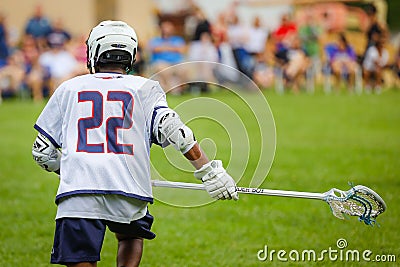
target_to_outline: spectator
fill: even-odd
[[[320,51],[319,38],[322,32],[322,28],[316,24],[312,13],[307,13],[306,16],[304,25],[300,26],[299,31],[299,36],[304,50],[308,57],[312,60],[314,68],[319,71],[320,67]]]
[[[64,81],[70,78],[75,75],[78,67],[78,63],[73,55],[69,52],[65,50],[65,41],[63,38],[59,39],[57,38],[55,39],[48,40],[50,48],[50,50],[45,52],[40,55],[39,62],[41,66],[49,72],[50,76],[50,95],[54,93],[55,88],[56,88]]]
[[[387,49],[384,48],[385,39],[384,38],[377,40],[373,46],[369,47],[365,55],[365,58],[363,63],[363,67],[365,83],[366,84],[365,88],[367,92],[371,92],[372,88],[378,95],[381,91],[383,82],[382,75],[383,69],[388,65],[389,55]]]
[[[304,76],[309,65],[309,61],[305,53],[302,49],[300,40],[298,36],[293,36],[292,41],[288,42],[290,46],[286,52],[287,62],[284,63],[283,68],[284,75],[287,87],[291,87],[294,93],[299,92],[300,88],[300,79]]]
[[[248,38],[246,44],[245,42],[245,47],[246,51],[250,53],[253,56],[257,57],[258,55],[262,55],[265,51],[268,34],[267,30],[262,27],[260,17],[256,16],[253,20],[252,26],[248,30]]]
[[[226,18],[227,18],[226,12],[222,12],[218,14],[216,22],[212,24],[211,31],[212,29],[212,38],[217,49],[218,53],[218,62],[225,65],[230,66],[232,69],[224,67],[221,65],[216,68],[214,73],[219,83],[230,82],[238,82],[239,77],[238,73],[233,70],[237,69],[237,65],[233,53],[232,48],[228,41],[228,27]]]
[[[185,41],[182,37],[174,35],[175,28],[171,21],[163,21],[160,25],[160,30],[161,36],[152,39],[149,44],[151,55],[151,61],[150,59],[151,66],[154,72],[158,72],[159,81],[164,89],[175,94],[180,94],[183,90],[181,87],[175,88],[175,84],[181,84],[176,80],[181,80],[183,75],[183,68],[177,68],[173,71],[161,71],[166,68],[184,61],[184,54],[186,47]]]
[[[212,41],[211,35],[207,32],[203,32],[201,35],[199,40],[191,42],[191,43],[188,50],[188,60],[193,61],[203,61],[218,62],[218,53],[216,48]]]
[[[253,69],[252,78],[256,84],[264,88],[269,87],[273,80],[273,72],[272,68],[268,67],[267,63],[266,52],[266,47],[268,35],[268,31],[262,27],[260,17],[257,16],[253,18],[252,26],[248,29],[249,37],[245,46],[246,51],[252,56],[252,61]]]
[[[35,40],[40,50],[42,50],[47,46],[46,41],[46,37],[52,30],[50,22],[45,16],[44,18],[42,7],[41,5],[37,5],[35,8],[33,16],[29,20],[26,25],[25,30],[25,34],[32,35]]]
[[[378,40],[383,38],[386,37],[387,31],[385,27],[385,26],[380,23],[379,22],[377,16],[377,8],[373,5],[369,5],[367,9],[367,13],[369,20],[369,25],[368,29],[366,33],[367,37],[367,45],[365,50],[365,54],[367,52],[368,48],[374,45]]]
[[[211,28],[210,24],[203,11],[199,8],[198,7],[195,11],[195,15],[197,22],[193,36],[193,41],[199,41],[201,38],[202,33],[207,32],[205,33],[211,34]]]
[[[254,66],[252,64],[252,60],[250,55],[245,48],[246,44],[247,44],[249,39],[249,35],[247,29],[240,23],[237,15],[234,15],[231,19],[230,24],[229,22],[227,32],[228,36],[228,40],[232,48],[233,53],[238,69],[250,78],[252,78]]]
[[[269,67],[267,61],[267,57],[265,53],[263,53],[258,55],[253,74],[253,81],[259,86],[263,89],[267,88],[267,87],[271,86],[274,79],[274,73],[273,68]]]
[[[42,67],[39,62],[39,58],[40,54],[37,44],[33,36],[29,35],[25,35],[22,41],[21,50],[24,56],[25,62],[25,68],[26,74],[25,81],[26,79],[26,84],[31,91],[33,98],[34,102],[39,102],[43,100],[44,94],[44,90],[47,86],[48,78],[48,74]]]
[[[0,99],[3,94],[10,96],[15,96],[22,87],[25,75],[24,60],[22,52],[17,50],[7,58],[7,63],[4,67],[0,69]]]
[[[339,82],[340,78],[347,78],[349,83],[349,89],[354,87],[355,78],[358,66],[357,61],[357,57],[355,52],[353,48],[348,42],[344,34],[340,34],[338,39],[338,43],[331,48],[329,59],[329,63],[333,73]]]
[[[217,49],[221,43],[225,43],[227,40],[228,39],[227,34],[227,26],[225,14],[222,12],[220,13],[219,13],[217,17],[217,21],[212,25],[211,30],[212,37],[216,46],[217,46]]]
[[[277,48],[278,52],[291,44],[286,43],[291,40],[292,36],[297,34],[297,28],[296,24],[291,21],[288,14],[284,14],[281,18],[281,23],[279,27],[273,32],[273,37],[276,43]]]
[[[6,65],[8,56],[9,56],[8,39],[8,34],[7,29],[5,23],[5,16],[1,14],[0,15],[0,68]]]
[[[62,44],[60,43],[66,44],[71,40],[71,36],[69,32],[64,29],[63,23],[61,19],[59,18],[52,24],[52,28],[50,32],[46,35],[46,39],[49,45],[51,44],[49,43],[57,43]]]
[[[213,43],[211,37],[210,33],[205,31],[200,35],[200,40],[191,42],[188,52],[188,61],[199,61],[214,62],[218,62],[218,53],[217,49]],[[190,85],[189,89],[192,93],[203,92],[208,92],[209,90],[207,83],[213,81],[213,71],[212,64],[202,63],[198,64],[199,69],[196,71],[194,79],[200,81],[206,81],[204,82],[197,82]]]
[[[288,57],[288,50],[291,46],[291,40],[293,40],[297,34],[297,26],[290,21],[288,13],[281,16],[281,23],[279,27],[274,31],[272,35],[272,39],[275,45],[274,50],[277,65],[287,64],[289,60]]]

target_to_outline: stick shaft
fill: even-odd
[[[236,187],[237,191],[242,194],[249,194],[258,195],[273,196],[288,197],[297,198],[316,199],[325,200],[325,194],[320,193],[302,192],[296,191],[276,190],[268,189],[254,188],[240,187]],[[201,190],[206,190],[203,184],[188,183],[178,182],[166,181],[152,180],[152,185],[156,187],[178,188],[182,189]]]

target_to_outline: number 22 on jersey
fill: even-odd
[[[132,119],[134,102],[133,96],[129,92],[121,91],[108,91],[106,98],[106,102],[117,101],[122,103],[122,116],[117,116],[104,118],[104,98],[103,94],[97,91],[82,91],[78,93],[78,103],[87,102],[91,102],[92,108],[92,113],[90,117],[79,118],[77,127],[78,131],[77,152],[98,153],[108,153],[133,155],[134,153],[133,144],[122,144],[118,143],[118,129],[130,129],[133,123]],[[105,133],[101,136],[105,136],[105,142],[98,143],[88,143],[88,131],[97,129],[101,127],[104,122],[106,124]],[[106,142],[106,152],[105,149],[105,144]]]

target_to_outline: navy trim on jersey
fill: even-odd
[[[148,202],[152,204],[153,204],[154,199],[151,197],[147,197],[141,196],[136,194],[128,193],[118,190],[90,190],[84,189],[86,190],[76,190],[62,193],[56,196],[55,203],[58,204],[59,200],[64,197],[73,195],[82,194],[113,194],[120,195]]]
[[[47,137],[53,145],[57,148],[61,148],[61,146],[54,140],[52,136],[51,136],[39,126],[36,124],[35,123],[34,127],[37,131]]]
[[[150,134],[151,132],[151,143],[153,143],[157,145],[158,145],[162,146],[161,145],[157,140],[158,139],[154,136],[153,131],[154,124],[155,118],[157,114],[157,110],[160,109],[165,108],[169,108],[166,106],[158,106],[154,108],[152,116],[150,131],[151,130]]]

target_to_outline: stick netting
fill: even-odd
[[[348,191],[345,192],[337,189],[332,189],[329,194],[326,200],[328,204],[329,204],[334,215],[335,216],[341,219],[344,219],[344,214],[359,217],[359,220],[364,222],[365,224],[370,225],[376,222],[375,219],[378,215],[384,212],[386,208],[386,206],[384,202],[380,196],[370,189],[364,186],[359,186],[354,187]]]

